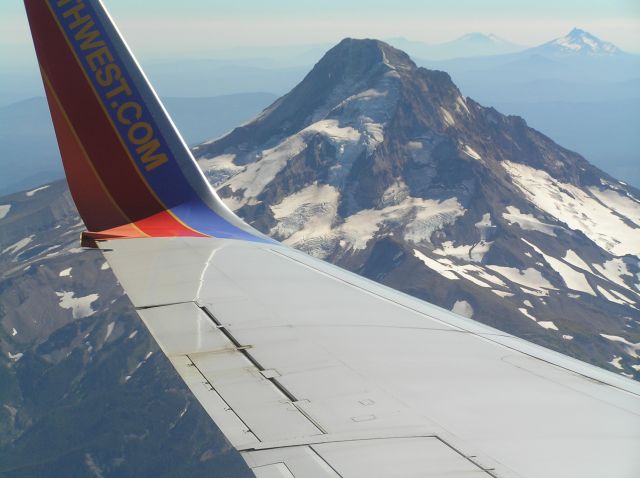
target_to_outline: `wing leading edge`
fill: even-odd
[[[25,0],[25,4],[70,189],[88,230],[84,242],[100,248],[153,336],[188,386],[234,447],[239,450],[258,478],[309,477],[527,476],[640,476],[640,386],[635,382],[534,345],[367,280],[277,244],[243,223],[223,205],[204,177],[101,3],[96,0]]]

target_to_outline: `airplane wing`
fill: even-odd
[[[88,230],[82,236],[83,245],[101,249],[148,329],[198,400],[259,478],[370,477],[640,477],[640,384],[519,339],[375,283],[277,243],[249,227],[226,208],[209,185],[100,1],[96,0],[24,0],[70,190]]]

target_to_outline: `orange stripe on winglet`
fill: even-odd
[[[99,231],[86,231],[81,234],[81,243],[82,247],[97,248],[97,242],[103,240],[126,239],[146,237],[158,237],[185,236],[184,230],[180,225],[175,223],[169,215],[160,213],[132,224],[128,224],[105,230]],[[195,232],[190,236],[195,237],[208,237],[203,234]],[[145,233],[140,232],[143,228]]]
[[[142,233],[137,227],[131,224],[128,224],[97,232],[86,231],[81,234],[81,247],[97,248],[97,241],[101,240],[135,238],[148,237]]]
[[[169,211],[161,211],[161,212],[140,220],[136,221],[136,225],[146,232],[149,236],[154,237],[180,236],[195,237],[208,237],[208,236],[192,229],[186,229],[182,223],[176,220],[175,216]]]

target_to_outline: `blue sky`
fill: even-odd
[[[542,0],[528,1],[506,0],[460,0],[454,1],[432,0],[325,0],[321,1],[287,0],[182,0],[178,2],[165,0],[104,0],[106,5],[130,44],[140,57],[147,58],[212,56],[212,50],[265,45],[289,45],[334,43],[346,36],[385,38],[400,37],[431,43],[448,41],[472,31],[491,32],[518,44],[533,45],[561,36],[575,26],[582,28],[629,51],[640,52],[640,0]],[[15,62],[30,62],[30,40],[21,0],[1,0],[0,5],[0,63],[6,66]]]

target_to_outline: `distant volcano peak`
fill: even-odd
[[[580,28],[575,27],[566,35],[556,39],[541,46],[541,48],[554,49],[558,52],[565,54],[570,53],[577,54],[600,55],[607,55],[619,53],[622,51],[611,43],[604,41],[592,34]]]
[[[487,34],[480,32],[470,32],[458,38],[458,41],[478,41],[490,43],[508,43],[507,41],[492,33]]]

